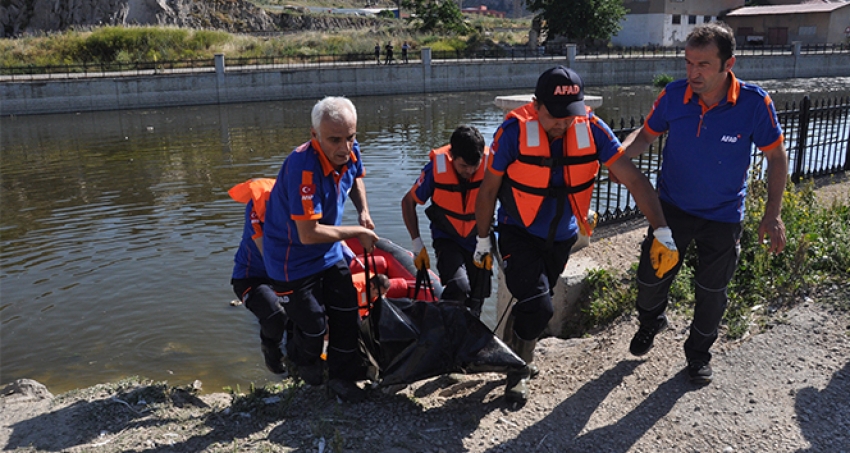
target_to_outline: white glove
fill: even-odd
[[[477,237],[476,247],[474,252],[473,259],[475,266],[483,269],[490,270],[492,269],[492,258],[491,251],[492,247],[489,235],[488,237]]]
[[[660,278],[674,267],[679,262],[679,254],[670,228],[665,226],[654,230],[654,239],[650,251],[650,260],[657,277]]]
[[[677,251],[677,249],[674,239],[673,241],[672,231],[670,228],[665,226],[654,230],[653,234],[655,239],[665,246],[665,247],[671,251]]]
[[[421,238],[418,237],[413,240],[414,264],[417,270],[430,269],[430,259],[422,241]]]
[[[417,254],[425,247],[423,242],[420,237],[418,237],[412,240],[412,250],[414,254]]]

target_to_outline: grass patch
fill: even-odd
[[[772,312],[791,304],[809,294],[818,294],[818,299],[837,302],[831,304],[839,309],[849,310],[850,304],[841,297],[828,298],[830,292],[847,292],[847,282],[850,278],[850,205],[835,200],[829,207],[817,206],[813,182],[809,181],[796,186],[789,183],[783,201],[782,217],[786,228],[786,249],[779,255],[769,253],[766,246],[758,241],[758,227],[765,209],[766,195],[766,181],[751,181],[741,243],[741,253],[736,273],[729,287],[729,304],[724,317],[727,338],[734,339],[742,337],[752,326],[762,324],[759,314]],[[606,325],[621,315],[633,312],[637,292],[634,266],[624,279],[616,278],[611,272],[593,269],[586,278],[586,286],[581,300],[580,335],[600,326]],[[671,287],[668,309],[691,316],[694,302],[694,283],[693,274],[698,260],[693,245],[684,254],[682,268]]]
[[[414,53],[423,47],[431,47],[434,52],[454,52],[485,47],[491,49],[524,44],[527,40],[528,29],[524,25],[514,28],[501,21],[478,19],[476,32],[466,37],[448,33],[438,34],[422,34],[400,20],[386,20],[386,25],[376,29],[340,29],[294,33],[271,37],[260,37],[210,30],[198,30],[172,27],[106,26],[83,32],[72,30],[53,34],[0,40],[0,67],[7,68],[33,66],[56,66],[94,64],[104,65],[187,60],[208,60],[220,53],[228,58],[293,57],[320,55],[372,55],[376,42],[383,47],[390,40],[396,45],[399,56],[401,41],[408,41]]]
[[[247,393],[242,393],[241,388],[237,385],[236,389],[228,387],[224,389],[233,396],[230,408],[235,413],[250,413],[262,419],[279,419],[285,416],[288,409],[297,392],[303,385],[300,381],[288,379],[283,381],[257,388],[252,382]]]

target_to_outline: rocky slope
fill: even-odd
[[[298,11],[286,11],[278,13],[270,13],[244,0],[11,0],[3,0],[0,4],[0,21],[4,38],[36,33],[61,31],[73,28],[86,28],[111,25],[172,25],[181,27],[201,29],[216,29],[231,32],[277,32],[374,27],[381,23],[379,18],[358,16],[342,17],[327,17],[311,15]]]

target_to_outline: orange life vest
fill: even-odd
[[[563,152],[561,156],[552,156],[547,133],[539,123],[537,113],[531,102],[508,113],[506,118],[516,118],[519,122],[519,158],[507,167],[505,182],[501,187],[500,198],[503,205],[514,218],[521,220],[526,227],[531,225],[536,217],[545,197],[561,198],[567,196],[582,234],[588,236],[592,233],[592,228],[587,219],[594,184],[599,168],[598,154],[590,127],[591,120],[586,116],[576,117],[563,140]],[[565,187],[549,187],[552,169],[563,165]],[[560,219],[556,214],[555,223]],[[559,201],[559,209],[564,204]]]
[[[453,159],[450,152],[450,144],[431,151],[430,156],[434,181],[434,192],[431,198],[431,205],[425,210],[426,214],[436,227],[446,232],[455,234],[462,238],[467,238],[476,233],[475,210],[475,205],[479,189],[485,173],[489,156],[489,147],[485,147],[482,162],[475,174],[467,181],[461,181],[453,167]]]
[[[238,202],[246,204],[253,201],[253,208],[252,221],[255,233],[254,238],[262,236],[262,224],[264,220],[266,209],[266,204],[276,180],[272,178],[259,178],[246,181],[231,188],[228,192],[232,199]],[[256,214],[256,224],[253,218]]]

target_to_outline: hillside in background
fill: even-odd
[[[24,35],[65,31],[69,29],[85,29],[102,26],[139,25],[171,25],[185,28],[222,30],[234,33],[242,33],[362,28],[379,27],[387,21],[371,16],[314,14],[308,12],[307,7],[348,8],[379,8],[396,9],[395,0],[143,0],[5,0],[0,3],[0,23],[4,37],[15,37]],[[522,10],[523,0],[479,0],[473,3],[461,3],[464,9],[484,5],[490,10],[505,12],[508,19],[516,17],[515,11]]]
[[[279,8],[269,10],[254,3],[243,0],[74,0],[64,1],[42,0],[6,0],[0,3],[0,21],[3,31],[3,37],[14,37],[23,35],[64,31],[70,29],[85,29],[102,26],[139,25],[168,25],[198,29],[214,29],[237,33],[318,30],[334,28],[364,28],[381,26],[386,20],[368,16],[331,16],[306,13],[299,8]]]

